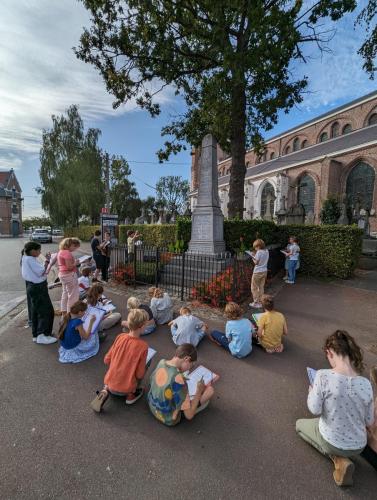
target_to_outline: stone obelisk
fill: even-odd
[[[192,214],[192,218],[191,239],[189,245],[189,252],[197,253],[216,256],[225,252],[225,244],[223,236],[223,225],[224,217],[220,207],[218,191],[217,147],[217,143],[214,137],[210,133],[203,138],[201,149],[201,159],[199,179],[198,200]]]

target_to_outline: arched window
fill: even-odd
[[[377,113],[373,113],[369,118],[368,123],[368,125],[372,125],[377,124]]]
[[[298,151],[300,148],[300,142],[299,138],[295,138],[293,142],[293,151]]]
[[[265,217],[269,218],[270,217],[272,218],[274,214],[274,210],[275,192],[274,188],[268,181],[263,188],[261,196],[261,218]]]
[[[226,171],[226,175],[230,175],[230,169],[229,167]]]
[[[310,175],[306,174],[300,178],[298,185],[298,204],[304,205],[303,206],[307,215],[310,212],[314,213],[315,203],[315,183],[313,179]]]
[[[339,124],[340,123],[336,122],[332,124],[331,129],[331,138],[335,138],[335,137],[339,136],[339,128],[340,130]]]
[[[308,146],[308,142],[307,140],[303,140],[301,147],[303,149],[307,147]]]
[[[319,142],[323,142],[328,140],[328,136],[327,132],[324,132],[320,135]]]
[[[352,131],[352,127],[351,124],[346,124],[343,128],[342,133],[343,135],[346,134],[350,133]]]
[[[275,157],[275,153],[273,152],[271,152],[270,156],[270,160],[273,160]]]
[[[360,209],[371,210],[373,203],[373,196],[375,180],[375,172],[373,167],[364,162],[360,162],[350,172],[347,179],[346,190],[347,198],[349,206],[353,209],[358,205]]]
[[[286,155],[290,153],[290,146],[287,146],[285,149],[285,153]]]

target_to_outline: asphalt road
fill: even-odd
[[[216,396],[208,409],[190,422],[184,421],[175,428],[166,428],[151,416],[144,399],[127,408],[121,398],[109,401],[102,415],[93,414],[89,406],[95,390],[101,386],[105,369],[102,358],[120,329],[116,328],[102,346],[98,356],[78,365],[60,365],[57,360],[57,345],[39,346],[32,343],[30,331],[23,329],[24,319],[19,317],[14,325],[0,331],[0,419],[1,425],[0,468],[0,498],[5,499],[206,499],[300,499],[376,499],[377,473],[360,458],[356,459],[355,486],[340,490],[332,480],[332,464],[295,435],[295,419],[310,416],[306,406],[307,385],[306,366],[318,368],[327,366],[321,348],[324,337],[336,328],[346,328],[355,335],[365,351],[368,365],[375,364],[377,359],[368,349],[376,342],[376,310],[377,296],[375,292],[326,283],[302,280],[294,287],[285,286],[277,299],[277,305],[287,316],[290,331],[283,355],[268,355],[256,348],[250,357],[238,361],[205,339],[199,348],[199,361],[219,373],[221,378],[216,384]],[[174,348],[166,327],[147,337],[148,343],[158,351],[154,363],[172,354]],[[131,290],[123,296],[114,296],[114,300],[122,312]],[[60,294],[57,288],[53,293],[57,300]]]

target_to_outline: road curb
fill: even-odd
[[[24,296],[17,297],[13,299],[5,304],[0,309],[0,320],[1,320],[9,314],[15,309],[23,302],[26,300],[26,295],[22,295]]]

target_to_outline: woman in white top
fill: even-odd
[[[26,243],[22,252],[21,267],[22,276],[26,283],[28,302],[31,307],[31,317],[33,341],[39,344],[49,344],[54,343],[58,340],[52,334],[54,318],[54,309],[48,291],[46,270],[49,263],[50,255],[46,254],[46,259],[43,265],[38,259],[41,253],[41,244],[32,241]]]
[[[374,419],[374,408],[372,387],[368,379],[359,375],[363,369],[363,363],[361,350],[351,336],[345,331],[338,330],[325,340],[324,350],[332,369],[317,370],[313,385],[309,387],[308,404],[309,411],[320,418],[310,419],[301,419],[296,422],[296,430],[299,436],[333,461],[335,468],[333,474],[334,480],[338,486],[353,485],[354,464],[348,458],[361,454],[367,443],[367,426],[372,426]]]
[[[265,243],[262,239],[258,239],[254,241],[253,246],[254,252],[252,257],[254,264],[254,268],[251,283],[251,290],[253,298],[253,302],[249,306],[255,308],[262,308],[261,299],[264,294],[264,288],[267,277],[267,268],[269,257],[269,251],[265,247]]]

